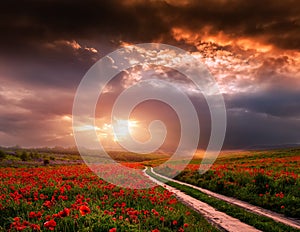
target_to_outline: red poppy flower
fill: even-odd
[[[38,230],[39,231],[40,230],[40,226],[36,224],[31,224],[30,227],[34,230]]]
[[[56,223],[53,219],[49,221],[46,221],[44,224],[44,225],[47,229],[52,230],[54,230],[56,225]]]
[[[27,228],[27,226],[23,225],[17,225],[16,228],[18,231],[21,231]]]
[[[51,207],[52,203],[50,201],[46,201],[42,204],[45,206],[49,208]]]
[[[80,206],[79,210],[81,215],[84,216],[87,214],[89,214],[91,211],[89,207],[84,205]]]
[[[58,213],[58,214],[60,217],[64,217],[69,216],[70,212],[70,209],[66,208],[63,209],[63,210]]]
[[[112,228],[108,231],[111,232],[116,232],[118,230],[116,228]]]
[[[35,212],[30,212],[29,214],[29,218],[34,218],[36,216]]]

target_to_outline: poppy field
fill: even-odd
[[[137,190],[119,187],[104,181],[97,176],[85,165],[26,167],[13,168],[9,167],[0,168],[0,231],[107,231],[111,232],[118,231],[150,231],[154,232],[163,231],[217,231],[207,221],[181,203],[168,191],[160,187]]]
[[[291,217],[300,218],[300,149],[290,149],[292,150],[272,151],[254,152],[223,156],[217,159],[211,169],[201,176],[198,171],[200,160],[193,160],[183,172],[179,173],[180,166],[176,164],[158,169],[156,171],[165,175],[176,172],[179,172],[175,179],[208,189],[212,191],[246,201],[250,203]]]
[[[154,187],[139,189],[120,187],[105,181],[99,177],[84,164],[58,164],[57,160],[47,165],[23,165],[12,167],[0,167],[0,231],[106,231],[110,232],[117,231],[218,231],[201,216],[177,200],[172,193],[161,187]],[[300,149],[291,150],[256,152],[244,152],[232,154],[220,155],[210,170],[201,176],[198,172],[201,159],[193,159],[187,167],[181,172],[180,162],[154,169],[158,172],[165,175],[177,173],[176,179],[226,195],[246,201],[258,206],[296,218],[300,218],[300,179]],[[134,168],[138,172],[134,174],[143,175],[142,170],[147,166],[156,166],[163,161],[155,160],[136,162],[122,162],[123,166]],[[101,168],[102,176],[109,176],[117,173],[122,177],[126,176],[126,182],[138,186],[141,179],[122,173],[119,169],[109,168]],[[143,182],[142,186],[154,186],[150,179],[148,183]]]

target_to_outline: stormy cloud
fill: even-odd
[[[71,122],[73,100],[77,86],[87,71],[97,60],[116,49],[129,44],[153,42],[170,44],[189,51],[206,65],[216,80],[224,96],[228,117],[228,126],[224,148],[242,148],[258,144],[300,143],[300,137],[300,41],[300,4],[298,0],[274,1],[206,0],[202,1],[190,0],[179,1],[173,0],[136,0],[86,1],[48,0],[44,1],[29,0],[25,1],[5,1],[0,5],[0,145],[47,146],[61,145],[66,146],[74,145]],[[194,91],[184,77],[175,72],[167,71],[167,80],[187,90],[198,113],[202,130],[201,135],[200,147],[205,149],[210,133],[210,116],[204,99]],[[105,102],[99,117],[103,118],[110,109],[110,105],[120,92],[130,85],[136,83],[138,72],[128,73],[121,74],[113,80],[103,98]],[[160,107],[161,118],[174,128],[171,139],[178,140],[177,118],[168,109],[152,102],[140,107],[150,115]],[[153,114],[147,120],[153,119]]]

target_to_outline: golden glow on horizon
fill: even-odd
[[[62,120],[67,121],[72,121],[72,117],[68,115],[64,115],[63,117],[62,115]]]
[[[85,125],[80,127],[81,132],[82,131],[88,131],[86,130],[92,131],[92,130],[96,131],[96,133],[99,139],[103,142],[109,144],[125,139],[129,136],[131,136],[135,135],[135,136],[139,135],[140,123],[139,121],[130,119],[129,120],[121,119],[114,119],[112,123],[108,123],[102,122],[100,126],[99,121],[97,126],[89,125]]]
[[[145,131],[140,121],[132,119],[127,120],[118,118],[113,119],[111,123],[108,123],[99,117],[96,121],[96,125],[88,124],[83,124],[76,130],[84,132],[82,133],[96,132],[98,139],[104,147],[113,149],[115,148],[119,148],[120,146],[118,142],[124,141],[129,138],[132,137],[143,140],[144,135]]]
[[[113,141],[117,142],[118,141],[127,138],[125,137],[132,136],[136,130],[134,129],[138,127],[138,121],[134,120],[130,120],[116,119],[118,120],[114,120],[115,122],[114,128],[115,126],[115,128]]]

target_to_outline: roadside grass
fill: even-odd
[[[283,214],[289,217],[300,218],[300,171],[299,167],[300,163],[300,149],[295,148],[293,149],[286,149],[267,151],[257,151],[241,153],[227,153],[217,159],[211,168],[203,174],[199,174],[199,166],[202,160],[200,159],[193,159],[184,169],[180,163],[169,164],[154,169],[165,176],[177,176],[174,179],[187,183],[210,190],[214,192],[248,202],[251,204]]]

